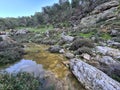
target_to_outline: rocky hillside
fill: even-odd
[[[120,88],[120,18],[119,5],[120,5],[118,0],[111,0],[113,1],[106,2],[98,6],[91,12],[87,15],[81,19],[79,24],[73,27],[63,28],[64,29],[55,28],[44,33],[35,33],[23,31],[20,33],[15,34],[17,31],[10,32],[11,38],[22,43],[27,42],[34,42],[40,44],[48,44],[52,46],[47,50],[53,53],[59,53],[64,55],[68,60],[69,61],[61,62],[68,67],[70,66],[70,69],[78,80],[86,89],[91,90],[119,90]]]

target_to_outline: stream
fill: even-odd
[[[25,57],[24,58],[18,62],[14,64],[9,66],[10,67],[5,68],[6,71],[10,73],[24,72],[28,72],[32,74],[36,77],[40,77],[40,84],[41,82],[40,90],[86,90],[83,87],[76,79],[70,71],[63,63],[69,61],[61,54],[54,54],[47,51],[47,50],[49,46],[44,45],[40,45],[32,43],[23,44],[25,45],[25,50],[27,54],[23,56]]]

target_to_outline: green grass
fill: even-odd
[[[43,33],[50,30],[53,30],[53,26],[51,25],[47,26],[49,27],[45,26],[41,26],[33,28],[34,27],[18,27],[15,29],[26,29],[30,31],[35,32]]]
[[[90,38],[93,34],[94,36],[94,32],[89,32],[91,33],[83,34],[85,33],[80,33],[80,37],[81,36],[85,38]]]
[[[101,35],[102,38],[106,40],[110,40],[111,38],[111,36],[109,34],[105,33]]]

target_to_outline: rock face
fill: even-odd
[[[72,59],[70,63],[70,67],[73,73],[79,81],[80,83],[84,85],[86,89],[91,90],[120,90],[120,83],[119,83],[108,76],[101,71],[90,65],[89,65],[82,61],[77,59]]]
[[[93,14],[94,14],[104,11],[113,7],[115,7],[119,5],[119,4],[118,0],[112,0],[112,1],[104,3],[96,7],[92,13]]]
[[[90,26],[99,22],[103,20],[104,20],[104,21],[114,17],[117,15],[114,13],[117,9],[118,4],[119,6],[119,2],[117,0],[113,0],[113,1],[108,2],[101,5],[97,7],[93,10],[92,15],[89,16],[84,18],[81,20],[81,24],[85,26]]]
[[[115,13],[113,12],[115,12],[117,8],[115,7],[114,7],[110,9],[105,11],[98,14],[93,15],[86,17],[81,20],[81,24],[85,26],[90,26],[99,22],[103,20],[109,20],[107,19],[111,18],[115,16]]]

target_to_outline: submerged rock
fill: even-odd
[[[78,59],[72,59],[70,63],[70,67],[73,73],[79,81],[80,83],[84,85],[86,89],[91,90],[120,90],[120,83],[119,83],[111,78],[101,71],[94,67]]]

